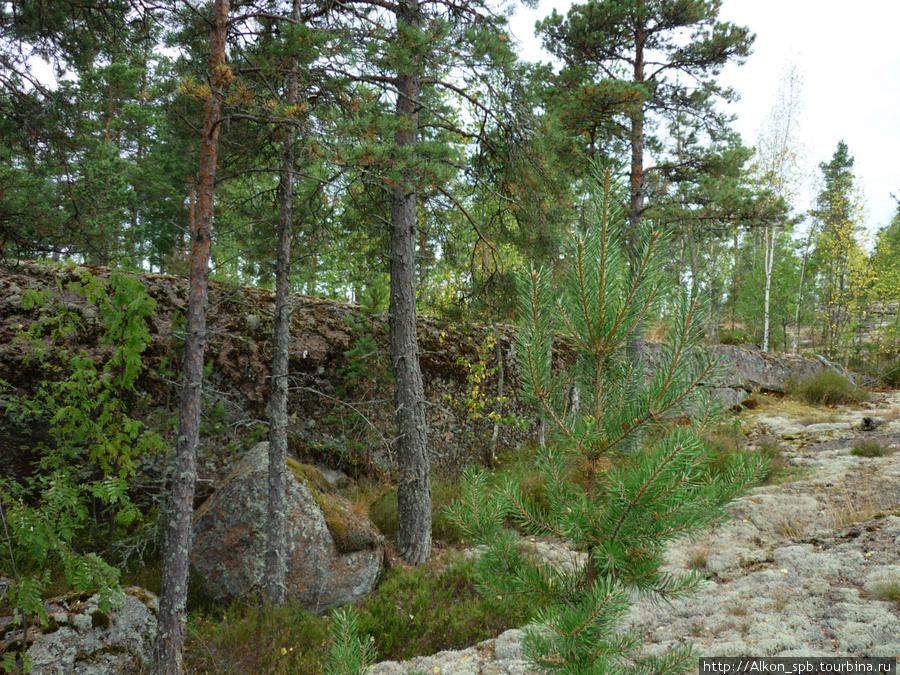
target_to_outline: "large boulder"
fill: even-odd
[[[286,582],[286,595],[314,613],[322,613],[327,607],[354,601],[372,590],[379,576],[384,560],[383,537],[371,522],[355,513],[350,502],[331,492],[327,482],[316,469],[289,460],[287,492],[287,526],[288,568]],[[259,443],[249,451],[231,475],[196,512],[192,530],[192,566],[204,579],[206,592],[217,599],[236,599],[262,591],[266,542],[265,530],[267,502],[268,443]]]
[[[107,612],[101,610],[99,595],[85,596],[74,594],[55,599],[46,605],[48,625],[30,627],[28,656],[37,675],[103,675],[110,674],[127,675],[145,673],[150,666],[152,645],[156,635],[157,625],[158,599],[144,588],[127,588],[116,608]],[[10,617],[0,618],[0,654],[16,640],[21,641],[21,625]]]

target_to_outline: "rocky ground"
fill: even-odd
[[[851,455],[851,448],[872,440],[891,450],[900,450],[900,393],[877,394],[859,410],[813,410],[786,400],[771,400],[746,414],[740,433],[746,434],[751,446],[779,442],[790,465],[790,481],[758,488],[734,505],[734,519],[700,539],[671,547],[668,560],[672,570],[703,569],[710,580],[705,589],[692,599],[658,607],[638,599],[627,622],[647,640],[644,653],[659,653],[690,639],[705,656],[861,656],[900,657],[900,452],[876,458]],[[372,672],[377,675],[422,673],[514,675],[532,672],[522,657],[519,630],[510,630],[496,638],[462,651],[449,651],[404,663],[380,662]],[[579,564],[578,558],[557,542],[533,542],[537,552],[562,564]]]

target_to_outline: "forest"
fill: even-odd
[[[65,375],[5,412],[50,421],[54,443],[29,484],[0,480],[4,531],[14,583],[6,602],[27,619],[47,620],[40,602],[53,572],[78,589],[101,588],[112,603],[122,572],[103,552],[78,545],[92,499],[123,532],[140,519],[134,480],[140,455],[164,444],[148,420],[133,418],[124,401],[136,386],[150,335],[142,324],[155,310],[134,273],[188,277],[180,400],[169,409],[177,424],[159,584],[162,592],[152,672],[182,673],[188,598],[188,558],[204,400],[209,283],[274,289],[267,428],[269,470],[265,605],[285,606],[285,498],[288,467],[291,293],[346,302],[387,317],[395,434],[397,501],[396,554],[415,569],[432,556],[432,492],[416,319],[426,315],[452,325],[494,327],[469,367],[468,419],[510,424],[478,385],[497,370],[490,360],[500,326],[515,326],[516,366],[540,427],[535,471],[544,486],[540,502],[468,470],[460,479],[462,500],[441,516],[490,550],[478,581],[502,595],[529,592],[538,597],[532,615],[570,637],[558,641],[536,632],[528,649],[541,668],[583,673],[613,670],[634,645],[612,630],[630,590],[673,597],[692,593],[700,577],[675,578],[660,570],[666,540],[723,521],[727,504],[761,480],[767,460],[737,452],[721,474],[707,474],[704,439],[715,416],[699,394],[716,365],[694,356],[701,345],[731,345],[818,357],[886,384],[900,382],[900,210],[870,242],[852,149],[843,140],[819,164],[814,208],[800,207],[799,74],[787,69],[759,138],[743,139],[723,107],[738,94],[718,82],[723,68],[752,57],[753,29],[719,20],[719,0],[590,0],[540,20],[535,28],[552,63],[521,59],[509,30],[510,6],[483,0],[216,0],[205,2],[126,0],[13,0],[0,6],[0,260],[12,269],[21,261],[112,268],[108,289],[88,275],[71,288],[98,307],[112,356],[98,364],[72,352],[64,358]],[[586,573],[571,583],[524,559],[500,526],[515,518],[521,531],[572,540],[587,556]],[[353,613],[333,613],[331,634],[347,638],[328,672],[360,672],[371,660]],[[63,313],[22,328],[22,344],[37,354],[46,335],[63,342],[79,322]],[[693,655],[686,649],[626,666],[640,672],[683,672]],[[644,339],[668,344],[653,374],[644,374]],[[553,361],[561,338],[578,354],[566,371]],[[347,356],[358,368],[378,347],[361,340]],[[10,651],[0,673],[28,666]],[[27,310],[51,302],[47,297],[25,293]],[[75,470],[82,462],[94,467],[90,481]]]

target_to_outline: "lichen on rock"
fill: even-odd
[[[384,556],[382,535],[368,520],[354,512],[351,504],[332,491],[323,476],[315,468],[289,460],[287,528],[288,564],[286,596],[300,602],[312,612],[320,613],[330,606],[353,601],[371,591],[380,573]],[[195,514],[193,529],[192,566],[203,578],[206,592],[218,599],[245,597],[262,590],[266,541],[265,531],[267,499],[268,443],[260,443],[250,450],[229,477]]]
[[[107,613],[99,609],[100,595],[93,595],[85,599],[80,596],[61,597],[49,603],[47,609],[49,619],[45,630],[38,628],[30,633],[27,654],[33,665],[33,673],[41,675],[104,675],[110,673],[121,675],[136,675],[147,671],[150,665],[152,644],[156,634],[158,599],[146,589],[126,588],[117,607]],[[10,621],[5,628],[15,627],[0,638],[0,642],[13,637],[16,630],[21,631],[21,626]]]

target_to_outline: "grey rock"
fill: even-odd
[[[65,625],[53,632],[35,634],[34,642],[27,652],[34,666],[33,672],[38,675],[134,675],[145,672],[150,665],[152,644],[156,634],[158,605],[158,599],[146,590],[138,588],[128,588],[116,609],[106,612],[100,611],[98,594],[93,596],[83,603],[75,602],[70,603],[71,626]]]
[[[339,605],[359,599],[372,590],[381,572],[384,557],[383,538],[371,522],[354,513],[351,504],[337,495],[329,493],[327,483],[315,469],[294,464],[296,471],[288,471],[287,545],[288,549],[287,597],[298,601],[311,612],[322,613],[331,605]],[[204,578],[206,591],[216,599],[240,598],[262,591],[266,543],[265,525],[268,494],[268,443],[260,443],[250,450],[233,473],[196,512],[192,532],[193,542],[191,560],[193,567]]]

